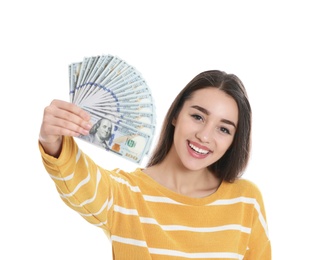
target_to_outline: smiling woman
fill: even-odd
[[[174,135],[175,128],[173,124],[187,100],[191,101],[195,92],[200,90],[217,92],[217,96],[212,93],[207,93],[199,98],[198,106],[201,108],[207,99],[210,106],[214,112],[214,107],[217,106],[217,110],[214,116],[224,114],[220,119],[222,125],[228,126],[234,124],[234,137],[232,143],[222,158],[220,158],[207,166],[210,171],[217,174],[219,178],[230,182],[235,180],[245,169],[249,160],[250,152],[250,142],[252,114],[250,105],[244,85],[239,78],[235,75],[216,70],[211,71],[206,71],[201,73],[191,80],[182,90],[175,99],[167,113],[162,128],[160,138],[154,153],[148,162],[148,166],[159,164],[166,156],[173,145]],[[205,114],[211,113],[205,108],[203,108]],[[238,109],[238,119],[235,118],[237,111]],[[227,101],[228,105],[223,105],[224,101]],[[225,129],[221,126],[222,131]],[[223,104],[222,108],[219,104]],[[221,99],[223,96],[224,100]]]
[[[145,169],[138,168],[131,172],[126,172],[120,169],[106,170],[99,166],[78,148],[73,136],[88,135],[91,127],[89,114],[74,104],[55,99],[44,111],[43,120],[40,131],[39,147],[45,168],[55,183],[60,196],[66,204],[95,226],[102,228],[109,236],[112,242],[114,259],[184,259],[224,259],[267,260],[271,259],[271,244],[268,235],[265,209],[261,193],[254,183],[241,177],[249,159],[251,126],[251,110],[245,89],[241,81],[235,75],[216,70],[202,72],[194,77],[178,95],[173,102],[166,115],[158,143]]]
[[[174,149],[170,150],[168,155],[176,159],[176,155],[182,157],[180,162],[184,163],[187,157],[187,163],[195,164],[190,167],[185,167],[191,170],[198,170],[203,169],[217,161],[221,158],[232,144],[235,132],[235,126],[238,122],[238,109],[235,100],[224,92],[213,87],[196,90],[189,99],[185,102],[181,111],[173,123],[175,127],[174,136]],[[205,160],[191,160],[190,156],[187,156],[187,150],[192,157]],[[182,145],[187,143],[190,148]],[[182,148],[182,152],[178,150]]]

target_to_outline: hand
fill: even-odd
[[[90,115],[85,111],[79,107],[74,104],[65,101],[59,100],[53,100],[49,106],[45,107],[44,111],[42,124],[40,129],[39,140],[44,149],[47,154],[58,157],[61,149],[62,141],[62,136],[72,136],[87,135],[91,127],[90,119]]]

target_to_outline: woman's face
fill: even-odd
[[[172,120],[175,128],[174,137],[174,147],[178,158],[185,167],[191,170],[200,170],[212,164],[221,158],[230,146],[232,144],[238,122],[238,108],[235,100],[224,92],[214,87],[209,87],[194,92],[191,98],[185,102],[176,120]]]

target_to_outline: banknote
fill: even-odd
[[[89,78],[97,61],[99,57],[90,57],[85,59],[86,61],[86,67],[85,65],[81,81],[80,82],[78,85],[81,85],[86,83],[89,82]],[[82,70],[81,71],[82,73]]]
[[[120,119],[135,121],[139,124],[142,123],[147,124],[156,125],[156,118],[154,114],[150,112],[130,111],[124,112],[104,112],[100,111],[100,113],[98,116],[97,112],[88,112],[94,116],[102,117],[113,116]]]
[[[140,94],[142,99],[143,98],[142,94],[146,94],[145,98],[148,98],[147,94],[151,95],[150,91],[147,85],[144,86],[142,80],[138,81],[129,83],[129,85],[119,85],[118,88],[112,89],[108,86],[106,86],[99,84],[90,82],[84,83],[76,87],[70,91],[74,96],[74,103],[80,103],[84,100],[90,98],[93,100],[97,99],[98,101],[108,97],[113,100],[117,99],[122,97],[126,102],[126,96],[130,97],[131,93],[134,96]],[[105,100],[109,102],[109,99]]]
[[[75,98],[75,90],[77,86],[77,83],[78,77],[82,63],[83,62],[77,62],[79,63],[74,63],[69,65],[69,78],[70,96],[70,101],[73,102],[74,102]]]
[[[122,71],[129,66],[126,62],[122,60],[118,57],[117,56],[113,56],[113,57],[107,64],[103,70],[95,81],[95,83],[97,83],[101,85],[107,85],[110,80],[111,82],[111,78],[113,79],[117,74],[121,74]]]
[[[132,112],[137,112],[154,113],[155,111],[154,104],[150,103],[143,103],[139,104],[135,103],[134,104],[128,103],[130,104],[121,104],[117,106],[111,106],[110,104],[106,105],[102,104],[97,104],[89,106],[85,105],[80,105],[80,107],[90,112],[90,113],[94,113],[98,111],[102,111],[104,113],[114,113],[119,112],[123,113]]]
[[[108,54],[106,55],[101,55],[85,57],[80,61],[69,64],[69,95],[70,101],[87,111],[91,116],[91,120],[93,125],[89,135],[78,137],[84,140],[133,162],[140,164],[144,156],[149,156],[152,141],[156,131],[156,111],[155,104],[151,89],[141,73],[136,68],[119,57]]]
[[[121,116],[119,116],[115,113],[102,113],[101,111],[87,110],[85,107],[84,111],[85,110],[90,113],[92,117],[91,118],[93,124],[97,123],[101,118],[107,119],[116,125],[127,128],[131,129],[133,131],[139,131],[148,134],[149,140],[147,146],[146,153],[147,155],[150,150],[151,143],[153,140],[152,136],[153,137],[155,133],[156,127],[155,122],[150,118],[152,118],[151,114],[143,114],[145,113],[139,114],[139,113],[125,116],[125,113]]]
[[[111,55],[101,55],[103,56],[99,56],[99,57],[89,76],[88,81],[90,83],[94,83],[99,84],[99,78],[101,74],[104,70],[109,62],[113,59],[113,56]]]
[[[127,103],[138,103],[136,104],[143,103],[154,103],[153,97],[151,93],[141,92],[133,94],[130,95],[124,96],[119,97],[119,95],[116,95],[116,103],[124,104]]]
[[[145,154],[146,154],[150,147],[152,135],[148,132],[146,132],[142,129],[137,129],[134,127],[128,126],[120,122],[116,122],[111,119],[107,118],[97,118],[94,122],[93,126],[90,131],[90,135],[82,135],[77,138],[79,138],[94,145],[107,151],[111,151],[115,154],[133,162],[140,164]]]
[[[143,85],[131,88],[126,89],[122,89],[115,91],[97,84],[95,83],[89,83],[82,85],[77,88],[75,88],[74,93],[74,99],[75,103],[82,103],[84,100],[89,99],[93,100],[93,103],[96,99],[99,102],[105,101],[106,102],[118,100],[122,100],[126,102],[132,98],[136,99],[137,98],[145,99],[149,98],[149,100],[153,101],[152,94],[150,91],[148,86]]]

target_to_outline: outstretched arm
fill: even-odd
[[[87,135],[91,127],[90,119],[90,115],[85,111],[79,107],[74,104],[65,101],[59,100],[53,100],[49,106],[45,107],[39,136],[39,141],[43,148],[46,153],[52,156],[57,157],[59,156],[61,151],[62,145],[62,136],[72,136]]]

